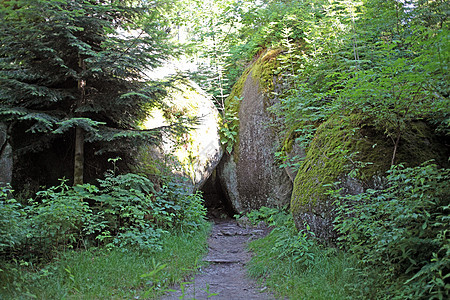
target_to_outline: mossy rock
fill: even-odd
[[[227,102],[228,107],[235,109],[239,118],[238,135],[232,153],[224,155],[218,169],[219,178],[225,193],[230,203],[237,212],[243,212],[254,209],[258,209],[263,206],[274,207],[281,207],[289,204],[292,188],[292,183],[286,173],[275,164],[274,155],[279,139],[278,133],[269,126],[273,123],[273,115],[266,109],[270,104],[268,93],[273,89],[274,83],[273,71],[277,64],[276,57],[280,52],[279,50],[268,50],[261,54],[247,70],[236,84]],[[242,98],[238,103],[230,101],[237,101],[236,98]]]
[[[180,80],[176,82],[174,87],[168,91],[168,95],[164,100],[164,109],[156,108],[152,110],[143,125],[143,129],[149,129],[167,126],[181,116],[190,118],[197,117],[199,122],[187,132],[176,136],[164,134],[160,145],[141,148],[136,158],[135,168],[136,172],[144,173],[151,178],[170,175],[178,179],[186,185],[186,189],[193,191],[198,189],[204,184],[220,161],[223,154],[218,131],[220,120],[220,115],[210,96],[203,91],[198,85],[191,81]]]
[[[302,163],[295,179],[291,201],[291,209],[298,228],[304,228],[306,222],[318,238],[324,241],[332,242],[336,236],[333,230],[334,210],[333,200],[326,195],[332,184],[339,181],[342,194],[357,194],[381,184],[385,173],[390,168],[393,149],[393,142],[383,134],[370,125],[370,121],[361,115],[353,114],[332,117],[327,121],[320,125]],[[442,166],[447,166],[449,152],[448,141],[435,135],[433,129],[423,121],[417,121],[409,124],[401,139],[396,157],[396,162],[400,162],[407,166],[416,166],[426,161],[433,159]]]
[[[278,67],[278,63],[276,57],[281,53],[282,49],[269,49],[262,52],[248,68],[243,73],[236,83],[234,85],[230,94],[225,101],[225,110],[238,114],[240,110],[241,99],[243,95],[244,86],[250,75],[254,80],[258,82],[262,93],[268,94],[274,89],[274,70]],[[234,121],[230,126],[237,128],[239,128],[239,119]],[[238,136],[235,146],[239,145],[239,138]],[[237,154],[238,148],[233,151]]]

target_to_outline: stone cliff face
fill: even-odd
[[[239,109],[239,129],[237,142],[232,153],[225,155],[218,168],[218,175],[226,195],[236,211],[241,212],[253,209],[258,209],[262,206],[281,207],[289,203],[292,188],[292,184],[287,174],[274,163],[274,156],[279,140],[276,130],[270,126],[273,122],[273,116],[266,109],[272,104],[264,92],[265,88],[258,72],[264,63],[274,59],[273,57],[267,58],[267,52],[244,73],[245,77],[240,91],[237,96],[241,98]]]

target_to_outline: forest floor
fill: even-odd
[[[262,300],[275,299],[274,296],[266,292],[267,288],[258,284],[247,276],[245,266],[250,260],[252,255],[246,248],[248,242],[252,240],[264,237],[270,230],[265,226],[256,226],[242,225],[232,219],[220,220],[214,220],[214,225],[208,241],[209,245],[209,252],[203,260],[208,264],[201,268],[198,273],[194,275],[191,282],[182,284],[177,290],[162,297],[163,300],[184,299],[250,300],[255,299]]]

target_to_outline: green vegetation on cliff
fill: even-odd
[[[259,84],[262,93],[269,94],[274,88],[274,71],[278,64],[276,57],[280,53],[281,49],[269,49],[258,55],[255,61],[251,63],[249,67],[244,72],[233,87],[231,94],[227,97],[223,114],[223,122],[221,132],[222,137],[221,139],[226,148],[227,152],[231,154],[236,145],[238,145],[239,137],[239,116],[240,102],[242,98],[245,85],[249,76],[252,76]]]
[[[7,187],[0,192],[0,292],[7,298],[97,298],[152,297],[187,274],[181,268],[195,268],[197,259],[203,252],[208,227],[200,194],[189,194],[158,167],[160,162],[150,157],[139,171],[152,179],[135,174],[116,174],[116,168],[102,176],[105,167],[93,156],[101,152],[103,163],[112,157],[110,152],[121,152],[132,159],[134,142],[154,143],[160,139],[160,130],[139,128],[150,108],[166,106],[160,100],[168,84],[152,81],[148,72],[173,54],[169,37],[196,42],[183,47],[199,65],[195,75],[204,88],[213,93],[219,109],[223,110],[222,140],[230,154],[238,155],[239,110],[247,79],[255,80],[266,97],[265,107],[273,116],[273,126],[282,133],[281,150],[274,155],[286,166],[298,166],[290,209],[292,217],[269,212],[264,220],[277,228],[266,238],[251,244],[257,255],[249,267],[255,277],[264,278],[278,294],[299,298],[347,298],[445,299],[449,297],[448,187],[449,173],[450,92],[449,3],[443,0],[299,0],[113,1],[13,0],[0,2],[0,122],[7,127],[5,140],[14,148],[15,183],[31,186],[26,175],[37,178],[34,186],[46,185],[36,195],[23,189],[24,200]],[[59,186],[44,176],[50,174],[57,179],[67,174],[76,186],[70,187],[63,178]],[[170,120],[181,125],[182,109],[174,107]],[[316,241],[324,239],[343,249],[327,248]],[[306,156],[301,159],[289,156],[301,147]],[[82,184],[84,173],[91,176],[90,184]],[[42,156],[27,156],[31,149]],[[65,168],[67,161],[74,161],[73,167]],[[418,166],[431,158],[436,162]],[[187,265],[179,260],[187,254]]]
[[[369,126],[371,120],[359,114],[351,114],[347,116],[332,117],[319,126],[311,142],[295,179],[292,197],[291,208],[295,215],[304,206],[309,206],[328,199],[327,193],[333,183],[348,177],[358,181],[363,188],[374,187],[378,179],[384,176],[385,172],[391,167],[391,157],[394,146],[391,140],[385,136],[373,126]],[[401,146],[397,151],[397,160],[411,167],[417,166],[426,161],[434,159],[443,167],[448,166],[447,157],[447,151],[443,145],[441,137],[437,136],[432,127],[421,120],[407,125],[401,140]]]
[[[371,203],[381,207],[396,199],[373,199],[372,194],[383,194],[386,187],[391,195],[415,199],[421,195],[401,191],[402,185],[388,178],[387,171],[399,164],[407,165],[417,176],[407,179],[412,183],[426,183],[426,172],[418,165],[433,158],[438,166],[434,170],[437,179],[444,176],[449,157],[450,101],[449,70],[450,52],[448,46],[449,29],[447,1],[396,1],[366,0],[357,2],[344,0],[328,1],[293,1],[265,1],[263,6],[242,12],[244,26],[240,32],[251,32],[251,36],[242,36],[241,42],[253,50],[262,48],[283,49],[276,56],[275,70],[269,67],[273,83],[276,79],[276,88],[267,90],[278,102],[270,109],[283,124],[285,134],[279,151],[275,155],[283,167],[295,165],[299,167],[292,196],[291,209],[298,228],[311,228],[318,238],[325,237],[336,243],[337,234],[334,224],[337,209],[355,204],[351,194],[360,194],[364,201],[356,204],[357,210],[344,215],[351,222],[361,224],[361,233],[370,228],[370,224],[364,222],[359,213],[372,208]],[[363,249],[367,255],[360,260],[360,266],[374,270],[401,269],[397,276],[408,279],[396,285],[389,295],[445,298],[448,294],[448,277],[442,278],[448,269],[448,250],[433,248],[440,263],[438,273],[427,272],[436,267],[436,258],[421,260],[422,271],[411,276],[411,268],[404,266],[398,259],[386,268],[381,260],[367,264],[366,258],[374,253],[392,232],[414,233],[417,229],[395,222],[393,231],[384,232],[379,228],[380,239]],[[374,286],[385,286],[374,292],[361,290],[361,297],[383,297],[389,276],[380,279],[373,274]],[[406,240],[401,246],[402,258],[414,252],[418,245]],[[289,155],[299,145],[305,149],[306,157],[289,161]],[[364,243],[365,237],[359,236],[354,241],[342,240],[342,247]],[[439,225],[443,220],[437,212],[429,221]],[[379,221],[387,224],[391,219],[380,210]],[[342,197],[338,204],[332,196],[336,188]],[[439,212],[441,204],[437,201],[428,209]],[[415,218],[418,214],[410,210],[405,218]],[[431,239],[441,242],[442,234]],[[254,24],[244,17],[253,16]],[[366,192],[371,188],[382,190],[375,192]],[[424,195],[432,192],[427,185]],[[229,50],[244,49],[241,45]],[[240,57],[248,57],[249,50]],[[395,186],[395,191],[389,189],[389,185]]]

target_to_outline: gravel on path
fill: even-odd
[[[247,243],[251,240],[261,238],[269,232],[268,228],[264,226],[260,226],[254,227],[246,225],[240,225],[234,220],[228,219],[226,220],[216,220],[210,236],[208,240],[209,246],[209,253],[203,260],[210,264],[200,269],[191,281],[194,283],[186,284],[182,290],[179,286],[176,292],[172,292],[162,297],[161,300],[190,299],[194,299],[201,300],[205,299],[220,300],[270,300],[275,299],[272,295],[266,292],[266,287],[258,286],[258,284],[247,276],[245,266],[253,255],[246,250]]]

